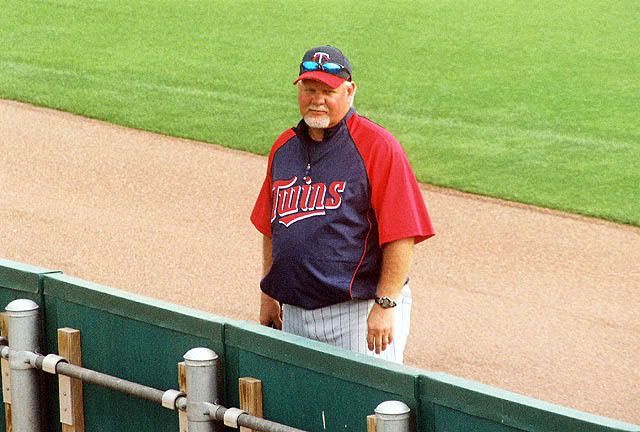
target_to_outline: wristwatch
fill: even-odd
[[[375,297],[375,302],[379,305],[384,309],[392,308],[397,306],[397,303],[389,297],[384,296],[382,297]]]

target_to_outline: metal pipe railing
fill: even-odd
[[[55,365],[55,374],[62,375],[82,380],[83,382],[111,389],[142,399],[161,404],[165,392],[154,388],[149,387],[78,366],[67,363],[59,356],[60,361]],[[45,371],[43,366],[46,356],[31,352],[27,352],[23,362],[30,364],[33,368]],[[10,358],[10,351],[9,347],[4,347],[1,352],[2,358]]]
[[[217,380],[217,372],[219,369],[219,357],[215,352],[207,348],[195,348],[188,351],[184,356],[186,385],[189,395],[187,399],[187,419],[189,432],[223,432],[223,426],[219,423],[213,423],[208,415],[208,411],[202,405],[206,403],[219,403],[219,392]]]
[[[12,355],[9,359],[10,381],[12,396],[13,432],[40,432],[42,419],[40,416],[41,410],[40,391],[42,379],[36,371],[30,367],[27,360],[28,354],[39,351],[40,330],[38,312],[39,306],[33,301],[26,299],[17,299],[7,305],[6,309],[9,321],[8,338],[13,341],[11,349]]]
[[[247,413],[242,411],[234,413],[235,421],[236,425],[230,424],[224,419],[231,417],[228,412],[231,410],[235,410],[235,408],[226,408],[220,405],[206,404],[209,405],[209,417],[215,420],[221,421],[225,421],[225,424],[236,428],[240,426],[249,428],[255,430],[259,430],[267,432],[303,432],[305,431],[288,426],[253,416]]]
[[[227,408],[219,404],[220,387],[219,378],[220,360],[216,353],[206,348],[194,348],[184,355],[188,397],[185,393],[171,389],[164,391],[119,378],[69,363],[64,358],[54,354],[45,355],[39,354],[39,334],[38,305],[30,300],[15,300],[6,307],[9,318],[9,338],[0,337],[0,356],[9,360],[11,377],[13,432],[41,432],[42,428],[40,414],[40,377],[37,371],[41,370],[47,373],[62,375],[159,404],[168,409],[186,411],[189,432],[223,432],[223,425],[235,428],[243,427],[262,432],[303,432],[305,431],[254,416],[237,408]],[[388,401],[376,407],[377,432],[405,432],[409,430],[409,407],[399,401]]]
[[[406,432],[410,430],[410,408],[404,403],[400,401],[386,401],[379,404],[375,409],[375,413],[377,421],[376,428],[376,432]]]
[[[59,362],[55,371],[59,374],[78,379],[86,383],[92,384],[107,388],[162,405],[164,392],[163,391],[102,373],[64,362]],[[42,360],[44,360],[44,356],[39,356],[36,362],[36,367],[42,370]]]
[[[36,369],[50,373],[62,375],[82,380],[83,382],[107,388],[161,405],[169,409],[187,411],[191,408],[192,412],[191,418],[197,418],[195,427],[190,419],[189,428],[190,432],[197,431],[209,427],[215,430],[223,423],[232,427],[244,426],[257,431],[268,432],[303,432],[305,431],[253,416],[236,408],[227,408],[221,405],[208,402],[190,401],[185,394],[174,390],[163,391],[68,363],[61,357],[51,354],[47,356],[31,352],[27,352],[22,361]],[[0,351],[0,356],[4,358],[10,358],[11,349],[5,345]],[[52,370],[48,370],[45,366],[48,358],[54,365]],[[218,422],[213,424],[212,420]]]

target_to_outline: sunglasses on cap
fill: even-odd
[[[339,76],[344,79],[351,80],[351,76],[344,66],[337,63],[330,62],[322,64],[312,61],[303,61],[300,66],[300,73],[307,72],[318,71],[322,71],[334,75]]]

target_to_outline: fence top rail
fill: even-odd
[[[48,269],[31,265],[8,260],[0,258],[0,287],[7,287],[13,290],[31,294],[40,294],[42,290],[42,276],[52,274],[61,273],[60,271]]]
[[[640,426],[624,422],[619,420],[588,413],[515,393],[441,372],[425,372],[420,376],[419,392],[422,397],[440,405],[491,420],[522,428],[529,424],[528,430],[544,430],[544,428],[536,429],[531,429],[531,424],[546,424],[550,422],[567,425],[574,428],[579,426],[581,430],[640,432]]]

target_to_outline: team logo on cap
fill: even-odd
[[[313,57],[312,60],[317,63],[319,64],[323,64],[329,60],[330,60],[330,58],[329,54],[322,52],[316,52]]]

